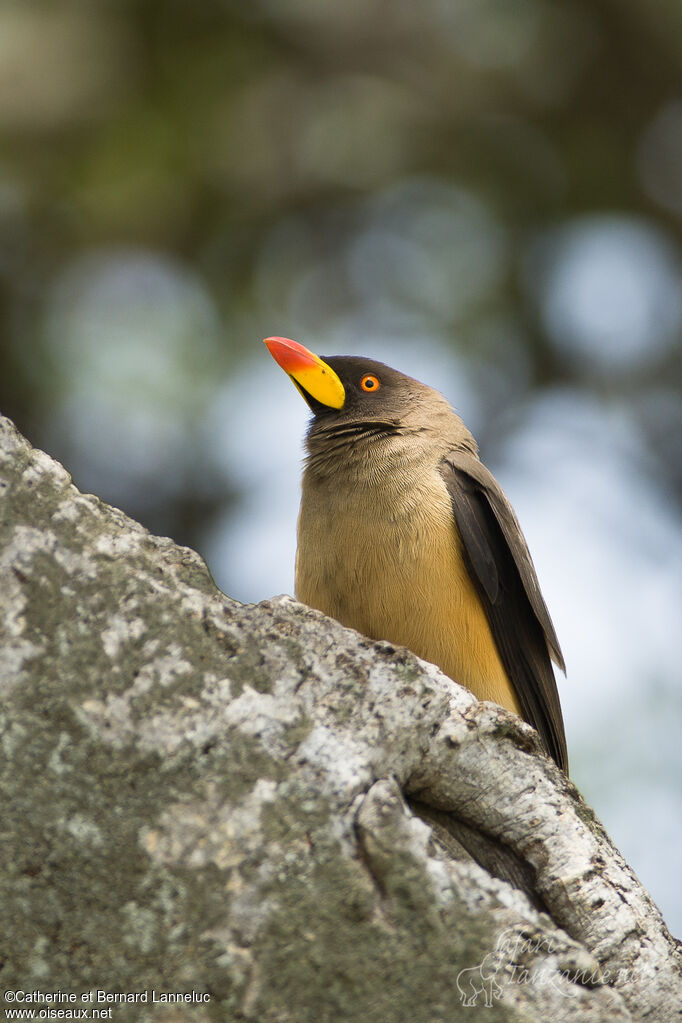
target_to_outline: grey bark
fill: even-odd
[[[294,1021],[578,1021],[673,1020],[682,1002],[680,951],[656,908],[575,788],[542,752],[531,727],[500,708],[484,703],[405,650],[370,641],[286,597],[243,606],[218,591],[199,555],[149,533],[115,509],[77,491],[63,467],[27,443],[7,420],[0,420],[0,687],[2,694],[1,986],[4,991],[147,993],[148,1002],[114,1005],[112,1019]],[[152,992],[208,996],[208,1002],[152,1003]]]

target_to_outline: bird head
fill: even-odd
[[[288,375],[306,401],[313,414],[313,428],[331,429],[336,426],[365,425],[393,429],[406,426],[428,399],[432,402],[445,402],[437,392],[406,375],[375,360],[352,356],[334,356],[323,359],[295,341],[279,337],[269,337],[264,342],[275,360]]]

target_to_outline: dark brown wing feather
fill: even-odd
[[[455,521],[461,537],[468,569],[476,587],[504,666],[514,687],[526,720],[536,728],[553,759],[568,774],[568,761],[563,721],[557,689],[550,658],[564,671],[564,661],[549,614],[541,594],[533,563],[524,538],[511,506],[493,476],[477,458],[465,452],[454,452],[441,462],[441,470],[451,498]]]

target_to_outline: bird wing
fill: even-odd
[[[514,688],[525,718],[536,728],[553,759],[563,770],[568,771],[568,761],[562,713],[550,657],[565,672],[564,661],[548,611],[542,596],[530,553],[511,505],[494,477],[476,457],[466,452],[455,451],[444,458],[440,468],[451,499],[455,522],[461,538],[467,567],[476,588],[504,667]]]

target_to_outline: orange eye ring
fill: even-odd
[[[367,374],[360,380],[360,386],[362,390],[368,393],[371,393],[379,390],[381,384],[378,378],[372,374]]]

